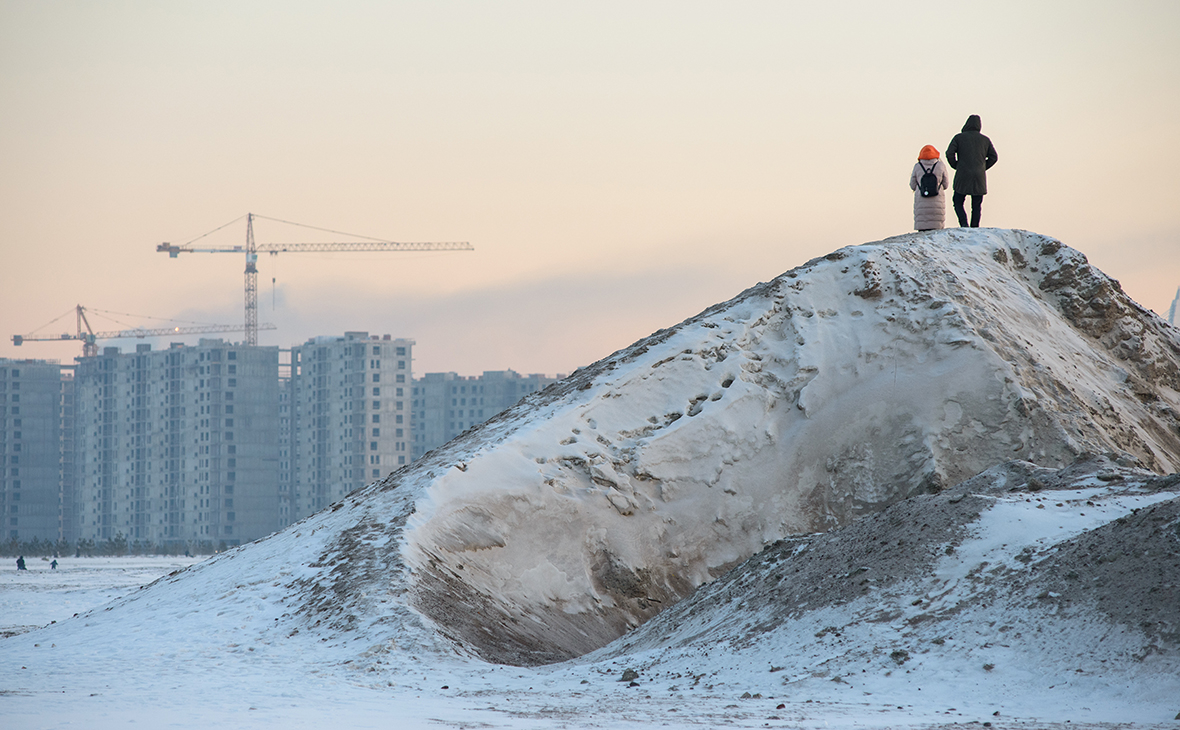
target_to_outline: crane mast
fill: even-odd
[[[257,217],[307,228],[316,228],[248,213],[246,217],[246,246],[206,248],[196,248],[189,244],[177,246],[166,242],[157,245],[156,251],[168,253],[170,258],[176,258],[182,253],[244,253],[246,258],[244,276],[245,302],[244,332],[246,344],[257,345],[259,327],[257,323],[257,264],[259,251],[274,255],[281,253],[356,252],[392,251],[401,252],[430,251],[471,251],[475,249],[467,242],[398,242],[377,240],[353,242],[256,244],[252,221]]]
[[[258,345],[257,306],[257,254],[253,228],[253,214],[247,214],[246,259],[245,274],[245,336],[247,345],[254,346]]]

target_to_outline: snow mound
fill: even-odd
[[[577,373],[353,500],[358,504],[377,499],[384,489],[413,490],[418,495],[401,540],[410,602],[451,638],[494,662],[537,663],[583,654],[637,626],[775,539],[832,528],[916,494],[935,492],[1013,457],[1051,467],[1069,463],[1082,452],[1120,451],[1158,473],[1180,469],[1176,408],[1180,406],[1180,344],[1176,331],[1126,297],[1116,283],[1088,265],[1083,255],[1049,238],[1021,231],[953,229],[842,249],[756,287]]]
[[[931,495],[1012,458],[1047,469],[1070,465],[1080,454],[1115,452],[1127,463],[1158,473],[1180,471],[1180,334],[1126,297],[1115,282],[1088,265],[1082,254],[1046,237],[1022,231],[952,229],[845,248],[799,267],[577,372],[423,458],[279,533],[169,577],[105,609],[55,627],[63,643],[86,645],[86,626],[123,624],[129,631],[183,646],[194,626],[212,616],[238,634],[233,646],[305,645],[310,655],[367,663],[472,654],[497,663],[538,664],[579,656],[605,646],[778,540],[839,527],[918,495]],[[975,497],[954,504],[964,510],[978,503]]]
[[[1093,722],[1171,720],[1180,691],[1180,475],[1160,477],[1103,457],[1087,457],[1064,470],[1010,461],[939,495],[920,495],[841,529],[780,541],[620,640],[579,660],[599,664],[621,658],[648,680],[709,677],[708,684],[739,681],[749,691],[784,698],[809,697],[821,702],[873,696],[872,704],[950,707],[969,715],[1082,716]]]

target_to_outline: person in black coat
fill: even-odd
[[[956,170],[953,183],[953,204],[960,227],[968,227],[968,221],[964,207],[966,196],[971,196],[972,209],[970,227],[979,227],[983,196],[987,193],[986,172],[998,161],[998,155],[990,139],[981,134],[981,121],[979,115],[970,115],[960,133],[954,136],[946,151],[945,159],[951,168]]]

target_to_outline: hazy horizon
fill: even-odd
[[[358,330],[416,339],[414,371],[567,373],[834,248],[886,238],[912,230],[910,168],[925,143],[944,149],[969,114],[980,114],[1001,158],[990,174],[982,225],[1037,231],[1079,249],[1143,305],[1164,316],[1180,284],[1180,223],[1176,222],[1180,69],[1180,6],[1170,2],[906,5],[741,3],[343,3],[37,3],[0,0],[0,196],[0,357],[70,360],[82,351],[79,343],[11,343],[77,305],[208,324],[242,322],[242,256],[189,254],[173,261],[154,249],[159,242],[184,243],[248,212],[397,241],[470,241],[474,253],[284,255],[259,259],[259,320],[280,326],[260,333],[260,344],[288,347],[312,337]],[[260,243],[307,239],[295,230],[263,220],[255,228]],[[225,247],[244,243],[244,221],[202,241]],[[41,333],[74,332],[72,314]]]

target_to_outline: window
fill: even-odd
[[[399,383],[404,383],[405,381],[405,376],[399,373],[396,377],[396,382]]]
[[[403,466],[406,462],[405,461],[406,456],[399,456],[398,459],[398,464]]]
[[[380,415],[378,414],[373,414],[372,417],[372,423],[379,423],[380,421]]]
[[[398,414],[395,418],[395,422],[399,424],[403,423],[403,416]]]
[[[225,422],[225,426],[231,429],[234,425],[233,420],[232,418],[227,418]]]
[[[405,361],[403,360],[399,360],[397,364],[397,369],[402,370],[406,369],[405,368]]]
[[[377,386],[372,389],[372,396],[375,397],[379,397],[380,395],[380,390]]]
[[[225,506],[228,510],[233,508],[233,499],[229,498],[225,499]]]
[[[373,346],[372,350],[372,354],[375,356],[380,356],[381,352],[380,346]]]
[[[380,407],[380,402],[378,401],[372,401],[372,408],[375,409],[379,409]]]
[[[379,477],[379,470],[377,469],[373,469],[372,472],[372,477],[376,478]]]
[[[396,355],[399,356],[405,356],[406,354],[406,348],[404,347],[397,347],[396,350]]]
[[[380,380],[380,374],[378,373],[373,373],[372,376],[372,382],[376,383],[381,381]]]
[[[370,450],[372,451],[376,451],[378,447],[378,443],[376,442],[370,442]]]
[[[373,428],[372,431],[372,438],[379,438],[380,436],[380,429],[378,428]]]

